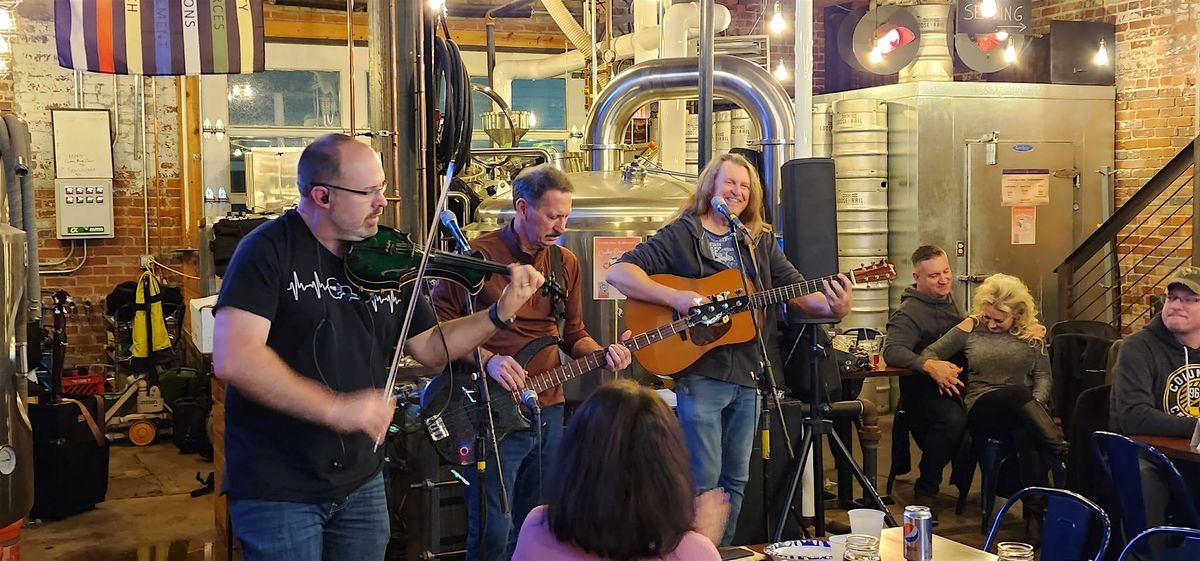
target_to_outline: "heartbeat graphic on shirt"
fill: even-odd
[[[327,296],[334,299],[354,302],[362,300],[362,296],[351,286],[341,284],[339,280],[332,276],[322,281],[316,272],[312,273],[312,282],[305,283],[300,281],[298,273],[293,271],[293,278],[287,289],[292,295],[295,301],[299,302],[299,295],[310,289],[314,291],[318,299]],[[379,312],[381,304],[387,304],[390,312],[396,312],[396,305],[402,301],[400,297],[391,291],[378,293],[369,293],[367,303],[371,305],[375,312]]]

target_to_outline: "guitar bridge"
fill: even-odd
[[[447,438],[450,436],[449,431],[446,426],[440,415],[437,415],[424,420],[427,431],[429,434],[432,441],[436,442]]]

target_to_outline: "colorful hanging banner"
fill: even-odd
[[[264,71],[264,49],[262,0],[55,0],[55,35],[60,66],[77,70],[103,73],[141,75],[182,75],[250,73]]]

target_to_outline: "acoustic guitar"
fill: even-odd
[[[638,362],[647,370],[658,375],[673,375],[694,363],[710,350],[722,346],[747,342],[755,337],[753,321],[749,314],[731,313],[721,322],[709,325],[698,325],[682,331],[654,346],[635,351]],[[740,273],[737,269],[728,269],[707,277],[695,279],[666,274],[651,275],[651,279],[661,284],[680,290],[689,290],[708,297],[714,303],[700,307],[703,309],[732,302],[739,311],[762,308],[822,290],[822,281],[836,282],[836,275],[818,278],[755,293],[751,284],[751,294],[745,294]],[[670,322],[680,315],[670,307],[629,298],[625,305],[626,326],[634,332],[645,327]],[[896,278],[895,266],[886,260],[857,268],[845,274],[855,286],[868,283],[887,281]]]
[[[433,378],[422,392],[420,420],[436,452],[448,463],[465,466],[475,461],[475,445],[481,410],[479,389],[474,375],[461,369],[457,372],[447,371]],[[694,306],[687,316],[667,319],[662,326],[649,328],[621,343],[634,352],[671,338],[677,334],[704,324],[716,325],[728,319],[729,314],[748,309],[748,298],[712,305]],[[489,376],[484,375],[492,400],[493,422],[497,443],[511,432],[532,429],[532,415],[520,401],[519,394],[505,390]],[[544,372],[532,374],[526,378],[526,387],[537,393],[596,370],[605,364],[606,348]],[[554,344],[558,339],[546,337],[532,342],[514,357],[522,366],[548,344]]]

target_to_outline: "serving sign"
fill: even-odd
[[[1032,19],[1032,0],[960,0],[956,12],[956,33],[983,34],[1004,31],[1013,34],[1023,34],[1028,33]],[[990,14],[983,7],[988,3],[995,5],[995,14]]]

